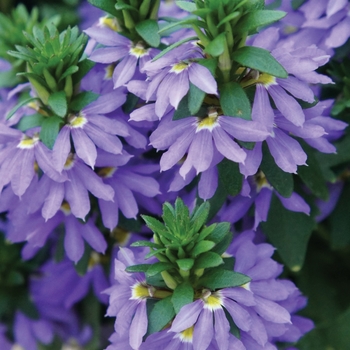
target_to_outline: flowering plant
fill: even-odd
[[[12,9],[11,0],[0,5],[0,134],[0,348],[5,350],[78,349],[180,349],[258,350],[263,349],[344,349],[348,347],[349,310],[348,279],[349,216],[347,210],[349,191],[349,67],[349,2],[345,0],[275,0],[113,0],[63,1],[53,5],[38,0],[35,8],[23,3]]]

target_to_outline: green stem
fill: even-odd
[[[231,58],[229,52],[227,42],[225,39],[225,48],[223,53],[219,56],[218,63],[218,67],[222,73],[225,84],[226,83],[230,81],[230,74],[232,66]]]
[[[166,271],[162,271],[161,274],[162,277],[164,281],[168,288],[173,290],[177,287],[177,283],[173,277]]]
[[[135,23],[132,17],[129,12],[130,11],[124,10],[122,10],[123,15],[124,19],[124,23],[126,28],[130,30],[131,30],[135,27]]]
[[[153,7],[152,8],[149,18],[151,19],[158,20],[158,15],[160,4],[160,0],[156,0],[156,1]]]
[[[193,30],[195,31],[199,39],[204,47],[207,47],[205,46],[209,45],[210,41],[204,33],[203,35],[203,33],[198,26],[194,25],[192,25]]]

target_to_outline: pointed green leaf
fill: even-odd
[[[207,237],[208,240],[212,241],[217,244],[224,239],[226,235],[230,232],[230,223],[228,222],[220,222],[222,223],[217,223],[213,231]]]
[[[30,103],[30,102],[39,100],[38,96],[33,98],[25,99],[25,100],[19,103],[14,107],[12,108],[8,114],[7,113],[6,119],[9,119],[16,113],[18,109]]]
[[[101,9],[102,10],[111,14],[112,15],[118,15],[118,11],[115,8],[115,0],[88,0],[89,3],[96,7]]]
[[[36,113],[34,114],[22,117],[16,127],[20,130],[23,131],[36,127],[41,126],[42,123],[44,119],[45,119],[43,115],[39,113]]]
[[[176,287],[171,297],[171,301],[175,311],[177,315],[183,306],[193,302],[194,295],[194,291],[190,283],[188,282],[183,282]]]
[[[220,181],[223,185],[226,191],[229,195],[235,196],[240,193],[243,183],[243,176],[239,170],[239,165],[227,159],[225,159],[218,164],[219,177]]]
[[[206,240],[202,240],[196,244],[191,253],[191,254],[193,257],[197,257],[199,255],[212,249],[215,245],[215,243],[211,241]]]
[[[179,1],[175,1],[177,6],[184,10],[188,12],[191,12],[197,10],[197,7],[195,3],[187,1],[183,1],[177,0]]]
[[[161,246],[152,242],[148,241],[140,240],[141,241],[137,241],[131,244],[131,247],[145,247],[158,248],[162,248]]]
[[[271,24],[278,21],[284,17],[285,17],[287,13],[283,11],[267,10],[257,10],[259,11],[250,12],[240,20],[237,24],[237,29],[239,33],[249,32],[248,33],[256,31],[257,28]]]
[[[41,126],[40,137],[41,141],[50,149],[52,149],[60,129],[60,125],[63,121],[62,119],[58,117],[52,116],[53,117],[49,117],[44,120]]]
[[[195,261],[194,267],[195,271],[197,269],[210,268],[218,266],[224,263],[224,262],[220,255],[216,253],[210,251],[200,255]]]
[[[198,282],[198,285],[212,290],[217,290],[215,289],[234,287],[241,286],[251,281],[251,279],[247,276],[243,274],[236,272],[223,269],[219,267],[206,272]]]
[[[149,268],[147,269],[146,273],[147,277],[155,276],[157,274],[163,271],[168,270],[174,267],[173,264],[165,262],[156,262],[158,263],[151,264]]]
[[[203,202],[199,207],[195,209],[191,217],[191,223],[193,226],[193,232],[195,233],[199,231],[204,224],[205,224],[209,214],[210,206],[209,202]]]
[[[83,91],[75,96],[69,105],[70,109],[77,112],[96,100],[99,96],[99,94],[94,93],[91,91]]]
[[[276,77],[283,78],[287,78],[288,74],[281,64],[272,56],[270,52],[264,49],[256,47],[250,46],[244,46],[239,49],[233,53],[233,59],[244,67],[247,67],[262,72],[269,74]]]
[[[155,303],[155,304],[149,315],[148,320],[148,334],[152,334],[161,330],[172,320],[175,315],[174,307],[171,301],[171,296],[169,296]]]
[[[135,28],[137,32],[147,43],[153,47],[158,47],[160,43],[160,36],[158,32],[159,30],[158,22],[155,20],[149,19],[138,23],[135,27]]]
[[[48,103],[54,113],[62,118],[66,116],[67,112],[67,100],[66,95],[64,91],[60,91],[54,93],[49,96]]]
[[[194,263],[194,259],[186,258],[184,259],[180,259],[176,260],[177,265],[178,265],[181,270],[188,271],[193,267]]]
[[[151,265],[149,264],[139,264],[137,265],[133,265],[129,266],[124,270],[127,272],[132,272],[130,273],[137,272],[147,272],[147,271]]]
[[[147,254],[146,253],[145,259],[148,259],[152,257],[157,255],[158,254],[163,252],[166,251],[166,248],[161,248],[163,249],[159,249],[153,250]]]
[[[192,115],[190,110],[189,107],[189,96],[188,94],[184,96],[180,102],[177,109],[175,111],[172,119],[175,120],[186,118]]]
[[[220,95],[220,102],[224,115],[227,116],[237,117],[248,120],[251,120],[251,105],[249,100],[245,92],[239,84],[235,82],[230,82],[225,84],[224,84],[219,87]]]
[[[195,115],[199,110],[203,103],[206,93],[191,83],[190,82],[189,96],[188,101],[189,105],[188,105],[190,113],[190,115]]]
[[[205,51],[205,52],[214,57],[217,57],[221,55],[224,51],[227,44],[226,43],[226,33],[221,33],[212,41],[206,46]]]

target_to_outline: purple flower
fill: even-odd
[[[89,58],[94,62],[105,63],[113,63],[119,61],[114,70],[113,75],[114,88],[116,88],[126,84],[133,78],[138,64],[142,73],[145,63],[152,59],[159,51],[152,48],[146,48],[143,43],[134,43],[127,38],[119,34],[115,31],[108,27],[104,26],[105,27],[92,27],[84,31],[90,36],[90,37],[106,47],[97,49],[93,51]]]
[[[113,111],[124,103],[126,99],[126,95],[124,93],[124,89],[118,89],[109,93],[100,96],[98,100],[85,107],[78,115],[70,115],[68,119],[69,123],[62,128],[56,139],[53,149],[53,163],[56,169],[61,172],[68,156],[71,151],[70,137],[73,140],[75,152],[85,163],[93,168],[95,164],[97,153],[96,146],[108,152],[115,154],[120,154],[123,147],[121,141],[114,135],[125,136],[129,135],[127,128],[124,124],[115,119],[111,119],[100,114],[109,113]]]
[[[213,109],[206,118],[190,117],[175,121],[164,120],[152,134],[150,137],[151,145],[159,150],[169,149],[162,156],[160,163],[161,171],[169,170],[172,167],[187,153],[187,157],[180,169],[180,174],[184,177],[192,168],[196,169],[197,174],[206,170],[210,167],[214,157],[218,154],[238,163],[244,163],[246,156],[245,152],[233,139],[233,137],[242,141],[261,141],[267,138],[269,134],[261,123],[245,120],[238,118],[223,116],[219,116],[217,112]]]
[[[203,91],[209,94],[217,94],[217,84],[214,78],[208,69],[195,61],[195,59],[203,58],[203,53],[195,46],[191,42],[170,52],[154,62],[150,61],[145,66],[145,70],[150,81],[146,95],[146,101],[150,100],[156,93],[155,114],[161,119],[171,104],[176,110],[181,100],[188,92],[191,83]]]
[[[147,285],[144,275],[140,273],[135,273],[131,274],[124,271],[126,267],[131,265],[138,264],[132,252],[126,248],[120,248],[118,255],[118,259],[115,260],[115,278],[116,284],[105,291],[110,295],[109,305],[107,312],[107,316],[116,316],[115,327],[115,336],[118,340],[118,344],[128,338],[128,343],[132,349],[138,349],[141,345],[143,336],[146,334],[148,323],[146,308],[146,298],[152,296],[152,287]]]

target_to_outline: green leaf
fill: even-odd
[[[186,258],[184,259],[180,259],[176,260],[177,265],[178,265],[181,270],[188,271],[193,267],[194,263],[194,259]]]
[[[129,11],[138,12],[138,9],[128,4],[124,3],[123,2],[119,0],[119,3],[118,1],[116,5],[115,3],[115,8],[120,11],[125,10]]]
[[[78,63],[79,70],[73,75],[73,79],[74,83],[75,84],[79,83],[84,76],[94,67],[96,63],[88,59],[84,59]]]
[[[150,266],[147,270],[146,273],[147,277],[150,277],[155,275],[163,271],[168,270],[174,267],[173,264],[164,262],[158,262],[151,265]]]
[[[199,110],[203,103],[206,93],[191,83],[190,82],[190,86],[188,100],[188,105],[190,113],[190,115],[195,115]]]
[[[188,94],[184,96],[180,102],[177,109],[175,111],[172,119],[175,120],[186,118],[192,115],[192,114],[189,108],[189,98]]]
[[[177,315],[183,306],[193,302],[194,295],[194,291],[190,283],[186,281],[178,285],[174,291],[172,296],[171,297],[171,301],[175,311]]]
[[[133,273],[134,272],[147,272],[147,271],[151,265],[149,264],[138,264],[136,265],[132,265],[127,267],[125,270],[127,272]]]
[[[137,32],[147,43],[153,47],[158,47],[160,43],[160,36],[158,32],[159,30],[158,22],[156,20],[148,19],[138,23],[135,27],[135,28]]]
[[[244,67],[248,67],[280,78],[287,78],[288,74],[281,64],[272,56],[270,52],[264,49],[256,47],[250,46],[244,46],[239,49],[233,53],[233,59]]]
[[[89,3],[96,7],[101,9],[102,10],[111,14],[112,15],[118,15],[118,13],[116,9],[115,8],[115,0],[88,0]]]
[[[350,229],[349,231],[350,223],[350,216],[348,212],[350,193],[350,183],[346,182],[339,199],[335,209],[329,217],[330,227],[331,245],[333,249],[345,248],[350,242]]]
[[[152,63],[153,62],[157,60],[163,56],[170,51],[186,42],[191,41],[198,39],[195,35],[194,37],[191,37],[183,39],[169,46],[165,49],[162,51],[152,59]]]
[[[67,100],[66,95],[64,91],[59,91],[61,92],[56,92],[50,95],[48,101],[48,103],[54,113],[62,118],[66,116],[67,112]]]
[[[176,5],[182,9],[188,12],[191,12],[197,10],[197,7],[195,3],[187,1],[175,1]]]
[[[243,183],[243,176],[239,170],[239,165],[225,158],[218,165],[219,178],[224,187],[226,191],[229,195],[235,196],[240,193]]]
[[[52,149],[60,129],[60,124],[63,122],[61,118],[53,116],[54,117],[49,117],[44,120],[41,127],[40,136],[41,141],[50,149]]]
[[[217,26],[218,29],[221,25],[222,25],[240,16],[241,13],[238,11],[237,11],[230,13],[230,14],[222,19]],[[238,31],[240,28],[237,27]]]
[[[294,189],[294,183],[292,174],[285,172],[277,166],[274,160],[267,147],[266,142],[263,145],[263,158],[260,167],[266,177],[268,181],[278,193],[287,198],[291,196]]]
[[[145,259],[148,259],[154,256],[155,256],[160,253],[164,252],[167,249],[165,248],[161,248],[163,249],[159,249],[153,250],[147,254],[145,255]]]
[[[322,175],[322,171],[320,166],[315,156],[313,151],[309,150],[307,153],[307,166],[299,166],[297,172],[301,179],[306,184],[313,194],[320,198],[324,200],[328,200],[328,189],[326,183],[326,181]],[[304,150],[308,150],[303,145]]]
[[[58,81],[59,82],[63,81],[68,75],[71,75],[77,72],[78,72],[79,68],[78,66],[74,65],[72,66],[70,66],[60,77]]]
[[[211,73],[215,78],[215,74],[217,67],[217,65],[218,63],[216,58],[212,58],[210,59],[200,59],[196,62],[199,64],[207,68]]]
[[[221,55],[224,51],[226,46],[227,46],[226,39],[226,33],[221,33],[205,47],[205,52],[212,56],[213,57],[217,57]]]
[[[154,232],[159,233],[157,234],[161,233],[166,230],[165,226],[158,220],[150,216],[142,215],[141,215],[147,226],[148,227]]]
[[[200,255],[195,261],[194,267],[195,271],[197,269],[210,268],[218,266],[224,263],[224,262],[220,255],[216,253],[210,251]]]
[[[267,10],[260,10],[249,13],[240,20],[237,24],[237,29],[240,34],[246,32],[250,33],[256,31],[257,28],[271,24],[278,21],[284,17],[285,17],[287,13],[283,11]]]
[[[77,112],[96,100],[99,96],[99,95],[90,91],[83,91],[75,96],[69,105],[70,109]]]
[[[217,290],[215,289],[234,287],[241,286],[251,281],[251,279],[247,276],[243,274],[236,272],[222,269],[219,267],[206,272],[198,282],[198,285],[212,290]]]
[[[36,127],[41,126],[42,123],[45,118],[44,118],[42,114],[38,113],[35,113],[35,114],[22,117],[16,127],[20,130],[23,131]]]
[[[175,315],[174,307],[171,301],[171,296],[169,296],[155,303],[155,304],[149,315],[148,320],[148,334],[152,334],[161,330],[172,320]]]
[[[251,120],[251,105],[249,100],[245,92],[239,84],[235,82],[229,82],[219,87],[220,93],[220,102],[224,115],[228,116],[237,117],[248,120]]]
[[[272,244],[276,247],[279,254],[286,265],[293,271],[299,271],[303,265],[309,238],[315,226],[315,223],[313,219],[305,214],[290,211],[284,208],[277,196],[273,195],[270,206],[267,222],[260,223],[264,232],[268,237]]]
[[[228,231],[228,232],[219,243],[216,244],[216,245],[211,251],[221,255],[225,252],[231,243],[233,238],[233,233],[230,231]]]
[[[33,97],[35,98],[30,98],[20,102],[16,106],[12,108],[8,114],[7,113],[6,119],[10,119],[17,111],[20,108],[30,103],[30,102],[40,100],[38,97]]]
[[[141,241],[137,241],[131,244],[131,247],[148,247],[155,248],[159,249],[157,248],[162,248],[161,246],[152,242],[143,240],[139,240]]]
[[[209,202],[203,202],[199,207],[195,209],[191,217],[191,223],[193,226],[193,231],[194,233],[198,232],[201,228],[206,222],[209,213],[210,207],[210,206]]]
[[[206,240],[202,240],[196,244],[191,253],[191,254],[193,257],[197,257],[199,255],[212,249],[215,245],[215,243],[211,241]]]
[[[225,237],[230,231],[230,223],[228,222],[219,222],[221,223],[217,223],[214,229],[207,237],[208,240],[212,241],[216,244],[217,244],[222,241]]]

